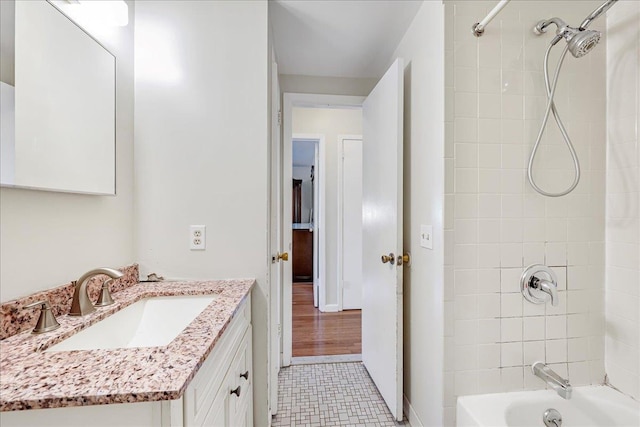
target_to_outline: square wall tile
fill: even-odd
[[[509,342],[522,341],[523,318],[503,318],[500,323],[501,333],[501,342]]]
[[[508,392],[509,391],[518,391],[523,389],[524,383],[524,371],[522,367],[509,367],[501,369],[501,379],[502,391]]]
[[[545,339],[546,326],[545,325],[545,317],[540,316],[538,317],[527,317],[523,319],[524,325],[523,337],[524,341],[537,341]]]
[[[500,292],[500,270],[496,268],[491,269],[482,269],[478,270],[478,293],[495,293]]]
[[[489,344],[496,343],[500,342],[501,326],[500,319],[479,319],[477,325],[478,328],[476,334],[476,340],[478,344]]]
[[[524,355],[524,365],[529,366],[538,361],[545,361],[545,341],[531,341],[523,343]]]
[[[523,346],[522,342],[516,342],[512,343],[501,343],[501,363],[502,367],[518,366],[522,366],[523,362]]]
[[[567,339],[559,339],[557,340],[548,340],[545,342],[546,348],[546,363],[560,363],[567,362]]]
[[[501,246],[501,267],[523,267],[523,247],[522,243],[503,243]]]
[[[487,369],[478,371],[478,393],[482,394],[489,393],[496,393],[501,391],[501,374],[500,369]]]
[[[479,219],[478,222],[478,241],[481,243],[500,243],[501,239],[501,221],[498,219]],[[498,257],[499,260],[499,254]]]
[[[482,243],[478,245],[478,266],[481,268],[496,268],[500,267],[501,260],[500,259],[500,245],[496,243]]]
[[[504,268],[500,270],[501,292],[504,293],[516,293],[521,295],[520,284],[520,279],[522,275],[523,270],[520,268]]]
[[[572,385],[576,386],[580,386],[587,385],[591,384],[589,368],[589,362],[584,361],[582,362],[570,362],[568,365],[568,378]]]
[[[572,338],[568,339],[568,362],[577,362],[590,360],[589,359],[588,343],[589,339],[585,337],[581,338]]]
[[[511,317],[522,317],[523,313],[523,298],[521,294],[517,293],[511,293],[507,294],[501,294],[501,311],[500,316],[504,318]]]
[[[546,339],[559,339],[566,338],[567,334],[567,321],[566,316],[562,315],[557,316],[546,316]]]
[[[483,369],[500,368],[501,353],[501,349],[500,344],[486,344],[478,346],[478,368]]]
[[[478,295],[478,319],[499,318],[500,316],[500,294],[494,293],[489,294],[482,294]]]

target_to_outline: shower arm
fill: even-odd
[[[572,28],[564,21],[558,17],[554,17],[546,20],[542,20],[537,23],[534,27],[533,32],[537,35],[541,35],[547,32],[548,28],[551,24],[555,24],[557,28],[556,35],[551,41],[551,45],[555,45],[561,40],[565,37],[573,32],[581,31],[578,29]]]

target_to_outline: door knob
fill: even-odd
[[[395,256],[392,252],[388,254],[390,255],[382,255],[381,258],[382,263],[389,263],[393,265],[395,262]]]
[[[279,262],[280,260],[284,261],[288,261],[289,257],[287,252],[283,252],[285,253],[278,253],[276,256],[276,258]]]
[[[411,265],[411,255],[410,253],[406,253],[401,256],[399,255],[397,258],[397,264],[398,266],[402,266],[404,265],[408,267]]]

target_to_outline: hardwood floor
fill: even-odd
[[[292,357],[356,354],[361,354],[361,310],[349,310],[332,313],[322,313],[313,306],[313,283],[293,283],[293,340]]]

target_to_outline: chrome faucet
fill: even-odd
[[[533,289],[537,289],[541,291],[550,296],[550,301],[552,306],[558,306],[558,295],[557,286],[553,282],[543,279],[536,277],[532,277],[530,283],[530,287]]]
[[[121,272],[111,268],[97,268],[92,270],[91,270],[81,276],[77,281],[73,282],[75,286],[71,309],[69,315],[74,316],[84,316],[93,312],[96,311],[95,307],[91,301],[88,294],[87,285],[89,279],[97,275],[104,274],[116,280],[124,275]]]
[[[521,291],[526,300],[535,304],[544,304],[550,300],[552,306],[558,306],[559,300],[557,286],[557,277],[553,270],[543,265],[535,264],[526,268],[521,277]]]
[[[572,387],[569,382],[570,381],[561,377],[544,363],[539,361],[532,364],[532,370],[535,375],[543,380],[557,392],[559,396],[567,400],[571,398],[572,394]]]

